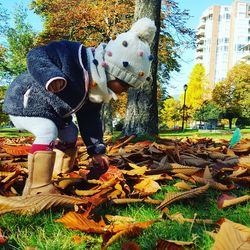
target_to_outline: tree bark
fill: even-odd
[[[143,17],[147,17],[155,21],[157,29],[155,37],[153,43],[151,47],[151,52],[154,57],[151,68],[152,78],[151,82],[146,82],[138,89],[130,89],[128,93],[128,98],[127,107],[123,132],[124,135],[138,134],[142,135],[143,134],[155,135],[158,134],[158,119],[157,96],[157,81],[158,49],[159,40],[160,22],[161,4],[161,0],[136,0],[135,7],[135,20]]]
[[[104,135],[108,135],[112,134],[113,130],[112,121],[113,121],[112,118],[112,110],[111,103],[107,103],[109,104],[103,104],[102,108],[101,113],[103,128]]]

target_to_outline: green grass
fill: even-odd
[[[230,129],[223,130],[219,130],[221,131],[215,130],[207,131],[186,129],[185,131],[169,131],[161,133],[160,134],[161,137],[177,138],[190,137],[194,137],[192,136],[198,137],[202,137],[217,138],[226,139],[230,140],[232,136],[235,129],[229,130]],[[246,128],[248,129],[243,129],[239,130],[241,131],[242,138],[246,138],[250,139],[250,128]]]
[[[11,214],[2,215],[0,218],[0,227],[9,239],[8,244],[1,249],[22,250],[28,247],[36,247],[40,250],[47,250],[94,249],[100,249],[101,243],[101,236],[97,235],[92,235],[91,241],[85,241],[78,245],[73,243],[72,236],[82,236],[87,235],[79,231],[67,229],[60,223],[55,223],[54,220],[60,218],[64,212],[63,210],[57,211],[49,210],[33,216],[18,216]],[[154,249],[158,239],[188,241],[192,241],[195,235],[195,241],[196,249],[200,249],[209,250],[213,244],[213,240],[204,231],[211,231],[217,227],[214,225],[196,224],[186,223],[181,224],[177,222],[168,220],[163,220],[154,224],[134,239],[144,250]],[[184,201],[174,203],[168,206],[171,214],[179,212],[186,218],[194,218],[195,214],[197,219],[211,219],[215,221],[223,217],[250,227],[250,219],[249,215],[250,203],[222,209],[217,209],[217,199],[222,192],[210,190],[206,193],[199,197]],[[114,205],[107,203],[99,207],[94,213],[99,217],[108,214],[133,217],[137,221],[141,221],[159,219],[161,215],[160,211],[155,210],[155,205],[144,204]],[[174,181],[169,181],[158,194],[153,197],[163,199],[165,192],[176,190],[173,187]],[[126,237],[112,245],[107,249],[112,250],[121,249],[122,243],[130,239]],[[228,192],[238,196],[247,194],[247,190],[238,190]]]
[[[14,128],[0,128],[0,137],[13,137],[28,136],[32,135],[32,134],[28,132],[20,131]]]

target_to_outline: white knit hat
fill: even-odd
[[[142,18],[133,24],[130,30],[117,36],[114,40],[109,41],[107,45],[103,44],[99,45],[93,53],[90,49],[87,49],[88,60],[90,63],[90,69],[91,77],[97,85],[90,89],[89,97],[91,101],[98,102],[109,102],[111,98],[116,98],[114,93],[109,89],[107,87],[107,81],[116,79],[117,78],[125,82],[132,87],[139,87],[150,75],[150,70],[153,57],[150,52],[150,44],[152,43],[156,30],[155,22],[148,18]]]
[[[147,78],[150,74],[150,70],[153,57],[150,52],[150,45],[152,42],[155,35],[156,27],[153,21],[148,18],[142,18],[133,24],[130,30],[117,36],[116,40],[111,40],[107,45],[105,49],[105,55],[104,57],[105,61],[108,65],[106,69],[107,74],[112,76],[121,80],[133,87],[137,87],[141,85]]]

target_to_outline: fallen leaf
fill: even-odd
[[[177,182],[179,183],[174,184],[174,187],[177,187],[178,189],[191,190],[192,188],[192,187],[183,181],[181,182]]]
[[[7,198],[3,196],[0,196],[0,214],[9,213],[7,212],[12,212],[16,214],[26,215],[30,215],[38,213],[49,208],[57,206],[81,204],[87,204],[88,202],[87,200],[76,198],[71,196],[56,194],[42,194],[41,192],[41,194],[25,196],[25,197],[21,196],[15,197],[9,197]]]
[[[245,195],[240,197],[236,197],[225,194],[222,194],[219,198],[217,204],[218,202],[218,208],[223,208],[234,205],[239,204],[243,202],[249,201],[250,199],[250,195]]]
[[[179,200],[191,198],[195,196],[199,195],[205,192],[209,188],[209,184],[207,184],[201,187],[197,188],[185,192],[173,193],[175,192],[170,192],[166,194],[165,199],[156,209],[161,209],[170,204],[174,202]]]
[[[246,250],[250,249],[250,228],[247,227],[241,224],[235,223],[231,221],[227,220],[225,220],[224,224],[223,222],[218,233],[215,237],[215,242],[212,248],[212,250],[233,250],[237,249]]]
[[[195,243],[191,242],[178,241],[168,240],[161,240],[161,239],[157,241],[157,245],[155,249],[156,250],[184,250],[188,247],[194,246],[192,245]]]
[[[159,190],[161,189],[160,185],[155,181],[151,179],[145,179],[138,183],[139,184],[134,185],[134,189],[140,192],[146,193],[146,194],[150,195],[155,193]]]
[[[141,250],[140,246],[135,242],[131,241],[127,242],[126,242],[122,244],[122,246],[121,250]]]
[[[2,234],[2,230],[0,228],[0,246],[6,245],[5,244],[7,241],[7,237]]]

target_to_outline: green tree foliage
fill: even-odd
[[[202,105],[200,109],[196,110],[193,116],[194,119],[198,121],[201,121],[206,122],[210,120],[219,120],[221,117],[223,110],[217,105],[212,101],[205,101]]]
[[[180,101],[175,99],[171,97],[171,98],[166,99],[163,103],[163,107],[160,111],[159,117],[160,115],[160,120],[162,124],[166,124],[169,128],[174,126],[178,124],[178,120],[179,122],[181,119],[181,108]]]
[[[193,114],[196,110],[200,109],[207,96],[208,90],[207,85],[208,87],[208,81],[206,77],[205,67],[201,64],[196,64],[193,69],[189,77],[188,88],[187,87],[186,98],[186,105],[189,109],[189,113]],[[183,95],[181,98],[183,103],[184,100]]]
[[[34,42],[35,34],[32,29],[31,25],[27,23],[26,19],[27,17],[27,9],[20,5],[15,8],[13,19],[13,27],[8,27],[5,33],[7,42],[8,43],[7,50],[5,54],[5,69],[10,75],[15,77],[26,70],[26,60],[27,54],[32,47],[34,46]]]
[[[232,68],[229,72],[225,80],[218,83],[213,91],[213,99],[220,107],[224,109],[224,118],[229,119],[229,126],[231,129],[233,118],[245,117],[249,118],[250,114],[250,65],[243,62]]]

